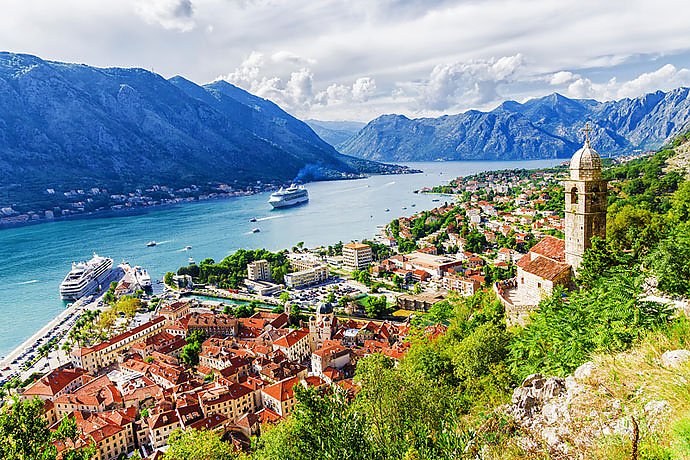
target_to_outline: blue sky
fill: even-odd
[[[9,51],[30,53],[48,59],[102,66],[144,67],[168,77],[179,74],[201,84],[221,78],[276,102],[295,115],[305,118],[366,121],[384,113],[400,113],[415,117],[455,113],[472,108],[491,109],[506,99],[523,100],[557,91],[568,96],[604,100],[633,97],[658,89],[666,90],[690,84],[690,11],[685,2],[666,0],[643,1],[487,0],[142,0],[3,0],[0,22],[0,48]]]

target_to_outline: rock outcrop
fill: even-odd
[[[504,411],[514,418],[525,434],[520,441],[521,447],[528,452],[546,449],[553,458],[564,459],[583,458],[583,454],[602,436],[617,433],[622,434],[630,431],[630,418],[623,415],[621,401],[598,397],[607,390],[599,386],[591,379],[595,367],[591,362],[583,365],[567,378],[555,377],[547,378],[540,374],[534,374],[527,377],[521,386],[515,389],[511,403]]]

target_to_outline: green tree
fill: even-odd
[[[299,326],[305,318],[300,308],[297,304],[291,304],[289,312],[289,323],[293,326]]]
[[[558,290],[551,296],[541,302],[529,325],[514,338],[510,346],[510,362],[512,374],[519,380],[530,374],[538,372],[548,374],[565,375],[587,360],[594,351],[620,351],[629,348],[643,331],[655,329],[668,321],[672,312],[668,307],[654,303],[639,301],[641,280],[631,272],[619,270],[607,278],[603,278],[589,289],[571,293],[566,300],[563,290]]]
[[[201,346],[205,338],[203,332],[199,330],[194,330],[186,339],[187,344],[183,348],[180,357],[183,362],[188,366],[192,367],[197,365],[199,362],[199,354],[201,350]]]
[[[388,313],[388,306],[386,297],[382,295],[383,296],[370,296],[365,299],[364,303],[365,307],[365,311],[368,317],[373,318],[380,318]]]
[[[624,253],[615,250],[603,240],[595,236],[591,241],[591,247],[585,251],[582,262],[578,270],[577,280],[579,284],[586,288],[590,288],[596,284],[601,278],[607,276],[612,269],[623,264],[629,263],[629,257],[625,257]]]
[[[684,224],[675,229],[666,239],[662,240],[658,246],[650,256],[648,262],[658,279],[658,288],[663,291],[674,294],[678,294],[686,296],[690,294],[690,224]]]
[[[220,434],[214,431],[189,429],[184,431],[177,430],[171,433],[168,441],[169,449],[165,454],[164,459],[167,460],[236,460],[244,457],[235,451],[232,445],[223,441]]]
[[[613,249],[620,251],[631,251],[635,257],[643,256],[647,254],[665,234],[665,225],[663,217],[648,210],[626,204],[622,209],[611,209],[607,221],[607,239]]]
[[[402,458],[412,450],[419,459],[460,458],[465,447],[462,430],[457,429],[453,393],[448,388],[436,381],[396,368],[389,358],[376,354],[360,360],[357,367],[355,379],[362,387],[353,403],[356,410],[363,415],[367,425],[366,434],[371,437],[374,454],[371,458],[394,459]]]
[[[475,253],[481,253],[486,245],[487,245],[487,241],[485,236],[476,230],[472,230],[466,237],[465,250]]]
[[[73,418],[64,418],[56,431],[52,433],[42,410],[45,403],[37,398],[23,401],[15,397],[10,404],[5,405],[0,412],[0,458],[10,460],[55,460],[58,456],[57,448],[53,443],[58,441],[65,446],[60,455],[67,460],[87,460],[93,457],[95,450],[93,446],[88,446],[76,450],[72,448],[79,437],[76,424]]]
[[[279,297],[280,302],[284,305],[290,300],[290,296],[289,292],[285,291],[282,291]]]
[[[671,208],[669,212],[670,217],[676,222],[686,222],[690,221],[690,181],[684,181],[678,188],[671,198]]]
[[[337,459],[352,460],[376,459],[369,438],[365,435],[366,429],[363,418],[348,404],[345,397],[339,393],[320,394],[313,388],[307,389],[297,384],[294,389],[298,403],[294,411],[287,420],[270,429],[259,438],[258,448],[252,457],[261,460],[333,460]]]

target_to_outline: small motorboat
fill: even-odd
[[[414,204],[411,204],[411,207],[416,207],[416,204],[412,203]]]
[[[253,217],[248,221],[251,222],[257,222],[257,219],[254,217]]]
[[[185,246],[184,250],[187,251],[191,250],[192,248],[192,246]]]
[[[385,211],[386,212],[390,212],[390,209],[386,208]]]
[[[254,228],[250,231],[253,233],[256,233],[260,232],[260,229],[258,228]]]
[[[153,247],[157,245],[157,242],[155,241],[150,241],[145,245],[148,247]]]
[[[188,258],[188,262],[191,266],[191,264],[195,264],[195,262],[193,258],[191,257]]]

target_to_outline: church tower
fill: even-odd
[[[606,233],[607,185],[601,174],[602,165],[600,155],[590,146],[589,135],[590,129],[588,125],[584,130],[586,135],[584,146],[573,155],[570,164],[570,179],[564,182],[565,194],[565,253],[566,263],[570,264],[576,274],[582,260],[583,254],[587,248],[591,247],[591,238],[595,236],[605,239]]]

